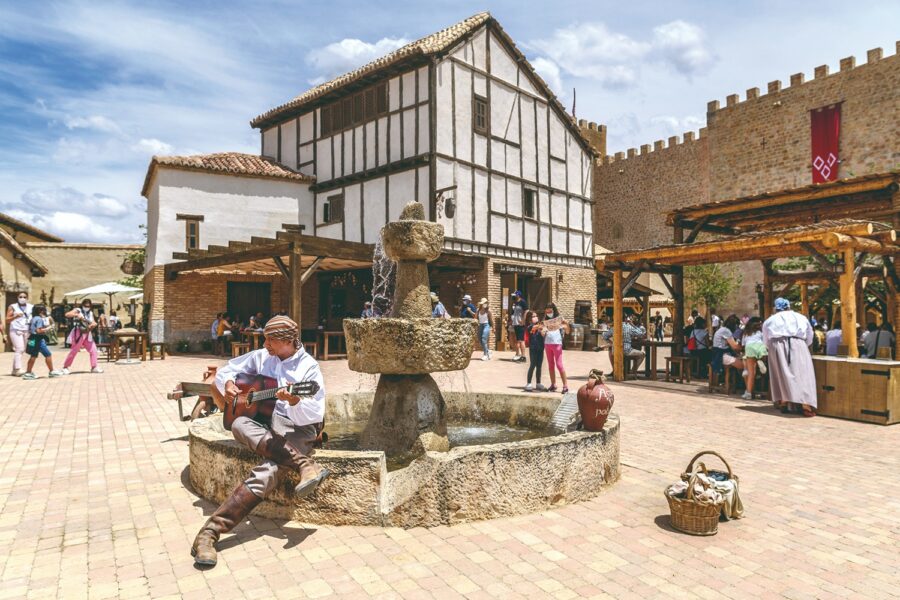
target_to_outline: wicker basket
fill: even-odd
[[[699,473],[707,474],[707,469],[703,463],[699,463],[696,471],[692,470],[694,463],[701,453],[694,458],[689,465],[690,474],[687,479],[688,485],[685,498],[675,498],[667,493],[668,487],[663,491],[669,505],[671,524],[675,529],[692,535],[703,536],[715,535],[718,530],[719,517],[724,501],[714,504],[700,503],[694,499],[694,487]]]

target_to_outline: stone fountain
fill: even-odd
[[[398,221],[388,223],[381,231],[384,254],[397,263],[395,290],[391,312],[387,317],[376,319],[349,319],[344,321],[349,367],[353,371],[380,375],[367,425],[359,441],[362,448],[382,450],[389,456],[401,454],[448,450],[445,400],[430,373],[466,369],[470,360],[477,323],[470,319],[433,319],[427,263],[440,257],[444,237],[442,225],[424,220],[424,206],[412,201],[404,208]]]
[[[328,429],[335,439],[315,457],[333,473],[315,494],[304,500],[292,495],[298,476],[291,472],[253,514],[319,524],[429,527],[540,511],[594,497],[619,478],[619,418],[611,414],[601,431],[570,431],[557,425],[573,404],[559,394],[523,394],[441,391],[430,373],[466,369],[470,360],[476,326],[474,319],[432,319],[427,264],[439,256],[443,240],[443,226],[425,221],[422,205],[410,203],[396,222],[388,223],[382,231],[384,253],[397,264],[392,310],[386,318],[344,320],[350,370],[380,375],[376,390],[326,396]],[[236,442],[218,414],[190,423],[190,480],[193,491],[216,504],[224,500],[260,458]],[[452,435],[489,426],[518,431],[512,440],[495,433],[472,442]],[[341,445],[341,429],[354,431],[351,445]]]

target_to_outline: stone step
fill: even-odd
[[[567,392],[563,397],[548,426],[551,432],[558,434],[564,433],[576,430],[581,420],[578,409],[576,392]]]

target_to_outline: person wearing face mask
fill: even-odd
[[[66,313],[65,317],[74,319],[73,326],[68,337],[68,341],[71,345],[71,349],[64,362],[62,373],[68,375],[69,369],[79,351],[83,348],[88,352],[90,357],[91,373],[102,373],[103,371],[98,365],[98,350],[93,338],[93,331],[97,326],[92,311],[92,303],[90,299],[85,299],[79,306]]]
[[[554,322],[552,329],[548,326],[548,321],[557,319],[560,315],[556,305],[552,303],[546,306],[542,330],[544,334],[544,348],[547,358],[551,384],[547,391],[556,391],[556,370],[558,370],[562,381],[562,393],[568,393],[567,378],[562,359],[563,332],[569,333],[569,324],[563,319],[559,319],[559,322]]]
[[[527,382],[525,387],[525,391],[544,391],[545,389],[541,382],[541,374],[543,362],[543,357],[545,349],[544,342],[545,335],[541,326],[539,314],[533,311],[529,311],[526,315],[526,345],[528,346],[530,358],[530,363],[527,374]],[[532,389],[532,376],[535,375],[536,387]]]
[[[22,356],[25,351],[28,338],[30,334],[29,329],[33,308],[28,302],[28,292],[18,292],[17,303],[9,305],[6,314],[6,320],[9,325],[9,335],[14,352],[12,375],[19,376],[23,375],[22,364]]]

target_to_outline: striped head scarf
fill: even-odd
[[[300,335],[299,328],[296,322],[286,316],[274,316],[266,324],[264,330],[264,337],[282,340],[292,341],[296,349],[300,347]]]

